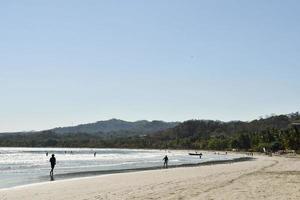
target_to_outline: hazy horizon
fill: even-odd
[[[0,132],[42,130],[56,127],[69,126],[114,118],[130,121],[143,120],[183,121],[190,119],[208,119],[226,121],[238,120],[247,121],[271,114],[285,114],[300,111],[300,86],[300,37],[300,16],[299,12],[300,2],[292,0],[286,1],[240,1],[236,0],[222,1],[200,1],[196,0],[186,1],[175,0],[171,1],[146,1],[130,0],[122,2],[114,0],[108,1],[40,1],[30,0],[28,1],[10,1],[0,2],[0,40],[1,44],[0,53]]]

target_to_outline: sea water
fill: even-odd
[[[203,162],[222,160],[231,160],[240,156],[234,155],[219,154],[211,152],[203,152],[203,155],[201,159],[197,156],[192,156],[188,155],[188,151],[176,150],[154,150],[132,149],[115,149],[101,148],[97,149],[93,148],[0,148],[0,188],[5,188],[34,183],[49,181],[49,177],[50,165],[49,160],[52,154],[54,153],[57,161],[54,171],[54,179],[57,180],[81,176],[88,176],[98,174],[102,174],[117,173],[128,170],[153,168],[156,167],[161,167],[163,164],[163,157],[168,154],[169,160],[169,166],[188,164],[195,164]]]

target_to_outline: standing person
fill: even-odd
[[[163,158],[164,162],[164,168],[168,168],[168,156],[167,155]]]
[[[51,176],[53,176],[53,171],[56,164],[56,159],[54,154],[52,154],[52,156],[49,161],[50,161],[51,165],[50,177]]]

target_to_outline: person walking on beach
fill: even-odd
[[[50,161],[51,165],[50,177],[51,176],[53,176],[53,171],[56,164],[56,159],[54,154],[52,154],[52,156],[49,161]]]
[[[164,162],[164,166],[163,164],[164,168],[168,168],[168,156],[167,155],[163,158]]]

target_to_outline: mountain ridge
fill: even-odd
[[[140,120],[132,122],[127,121],[114,118],[111,119],[93,122],[93,123],[80,124],[75,126],[59,127],[49,130],[59,134],[72,133],[83,133],[94,134],[101,133],[122,132],[127,131],[139,133],[147,133],[160,131],[165,130],[171,128],[173,128],[179,124],[179,122],[168,122],[157,120],[147,121],[149,120]]]

